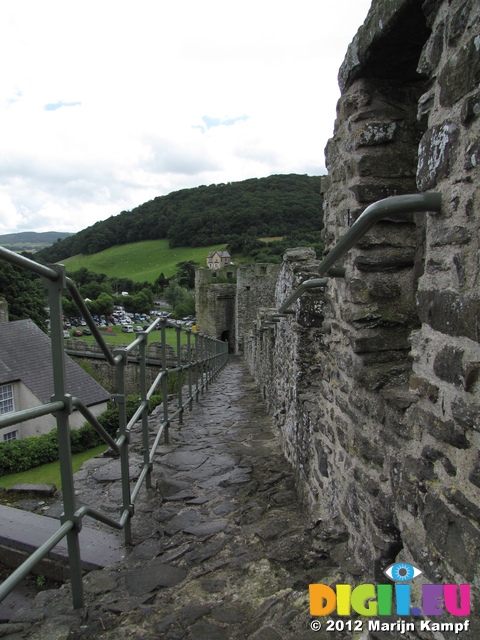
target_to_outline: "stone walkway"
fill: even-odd
[[[241,360],[234,357],[184,420],[184,425],[171,425],[171,444],[159,446],[154,466],[152,491],[142,488],[132,523],[134,541],[123,563],[90,573],[84,578],[85,609],[73,611],[69,585],[39,593],[30,608],[20,610],[8,624],[0,625],[0,638],[16,639],[138,638],[180,640],[226,640],[231,639],[274,640],[336,638],[336,633],[313,632],[310,627],[308,584],[315,582],[328,583],[342,578],[339,562],[343,547],[324,523],[311,523],[295,492],[291,471],[282,454],[280,444],[258,390]],[[119,514],[118,460],[103,456],[89,461],[76,476],[78,504],[90,504],[108,513]],[[132,446],[132,473],[138,474],[140,443]],[[49,515],[58,515],[61,506],[53,504]],[[157,418],[151,417],[152,429]]]

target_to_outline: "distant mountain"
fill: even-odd
[[[168,238],[171,248],[188,246],[197,247],[227,243],[231,246],[242,246],[248,238],[284,236],[295,231],[320,231],[323,226],[323,197],[321,193],[321,176],[288,174],[244,181],[185,189],[155,198],[129,211],[125,211],[93,225],[40,252],[39,257],[49,262],[57,262],[78,254],[94,254],[113,246],[148,240]]]
[[[63,240],[71,235],[70,233],[52,231],[50,232],[23,232],[0,235],[0,245],[13,251],[23,251],[34,252],[48,247],[55,243],[59,240]]]

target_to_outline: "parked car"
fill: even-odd
[[[143,331],[143,327],[138,325],[134,327],[135,332],[138,332]]]
[[[77,329],[73,332],[73,336],[77,337],[81,337],[83,335],[82,331]]]
[[[123,325],[122,328],[122,332],[131,333],[133,333],[133,327],[130,325]]]
[[[63,330],[63,337],[66,339],[70,338],[70,332],[67,330]]]
[[[90,329],[86,328],[87,329],[84,329],[82,333],[84,334],[82,335],[92,335],[92,333]]]

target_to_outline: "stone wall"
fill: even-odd
[[[88,373],[98,380],[100,384],[112,394],[117,392],[117,369],[106,361],[100,348],[96,343],[90,344],[76,338],[72,338],[66,342],[66,351],[71,358],[84,366]],[[161,369],[161,343],[157,342],[148,343],[146,355],[149,361],[146,368],[147,388],[152,385]],[[140,393],[140,365],[134,362],[130,362],[125,367],[125,387],[127,395]],[[169,366],[175,366],[177,358],[175,351],[171,345],[167,344],[166,349],[167,362]],[[138,348],[131,353],[132,358],[138,357]],[[116,347],[112,345],[108,345],[113,354]],[[186,358],[187,354],[182,351],[182,357]]]
[[[236,339],[235,330],[236,278],[238,268],[234,265],[229,265],[225,268],[216,270],[203,268],[196,270],[195,285],[195,294],[197,325],[197,331],[223,341],[228,341],[230,354],[234,352]]]
[[[237,273],[236,312],[236,335],[237,339],[236,348],[236,353],[243,353],[243,346],[245,338],[245,333],[248,332],[253,322],[255,322],[258,308],[263,307],[275,306],[275,285],[282,265],[268,264],[241,265]]]
[[[324,291],[310,292],[294,305],[295,315],[261,327],[270,310],[259,309],[244,346],[245,357],[283,434],[285,452],[296,468],[298,482],[313,515],[335,536],[346,541],[345,563],[353,573],[381,581],[385,567],[399,559],[420,567],[427,582],[471,583],[478,598],[480,519],[480,290],[479,286],[480,42],[480,6],[473,0],[374,0],[366,21],[349,48],[339,75],[341,92],[333,136],[325,149],[329,176],[325,181],[325,244],[329,251],[370,202],[389,196],[428,190],[442,193],[441,213],[416,214],[403,223],[384,222],[376,225],[344,259],[345,279],[332,278]],[[312,251],[287,253],[277,285],[276,308],[299,283],[315,274],[318,264]]]

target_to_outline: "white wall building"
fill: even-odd
[[[30,320],[21,320],[0,324],[0,415],[38,406],[49,402],[54,391],[52,362],[50,338],[46,335]],[[65,355],[67,388],[68,393],[81,399],[95,416],[106,410],[110,394],[69,357]],[[13,440],[47,433],[56,426],[56,419],[52,414],[10,427],[0,429],[0,442],[8,442]],[[70,417],[70,427],[79,429],[86,420],[77,410]]]

